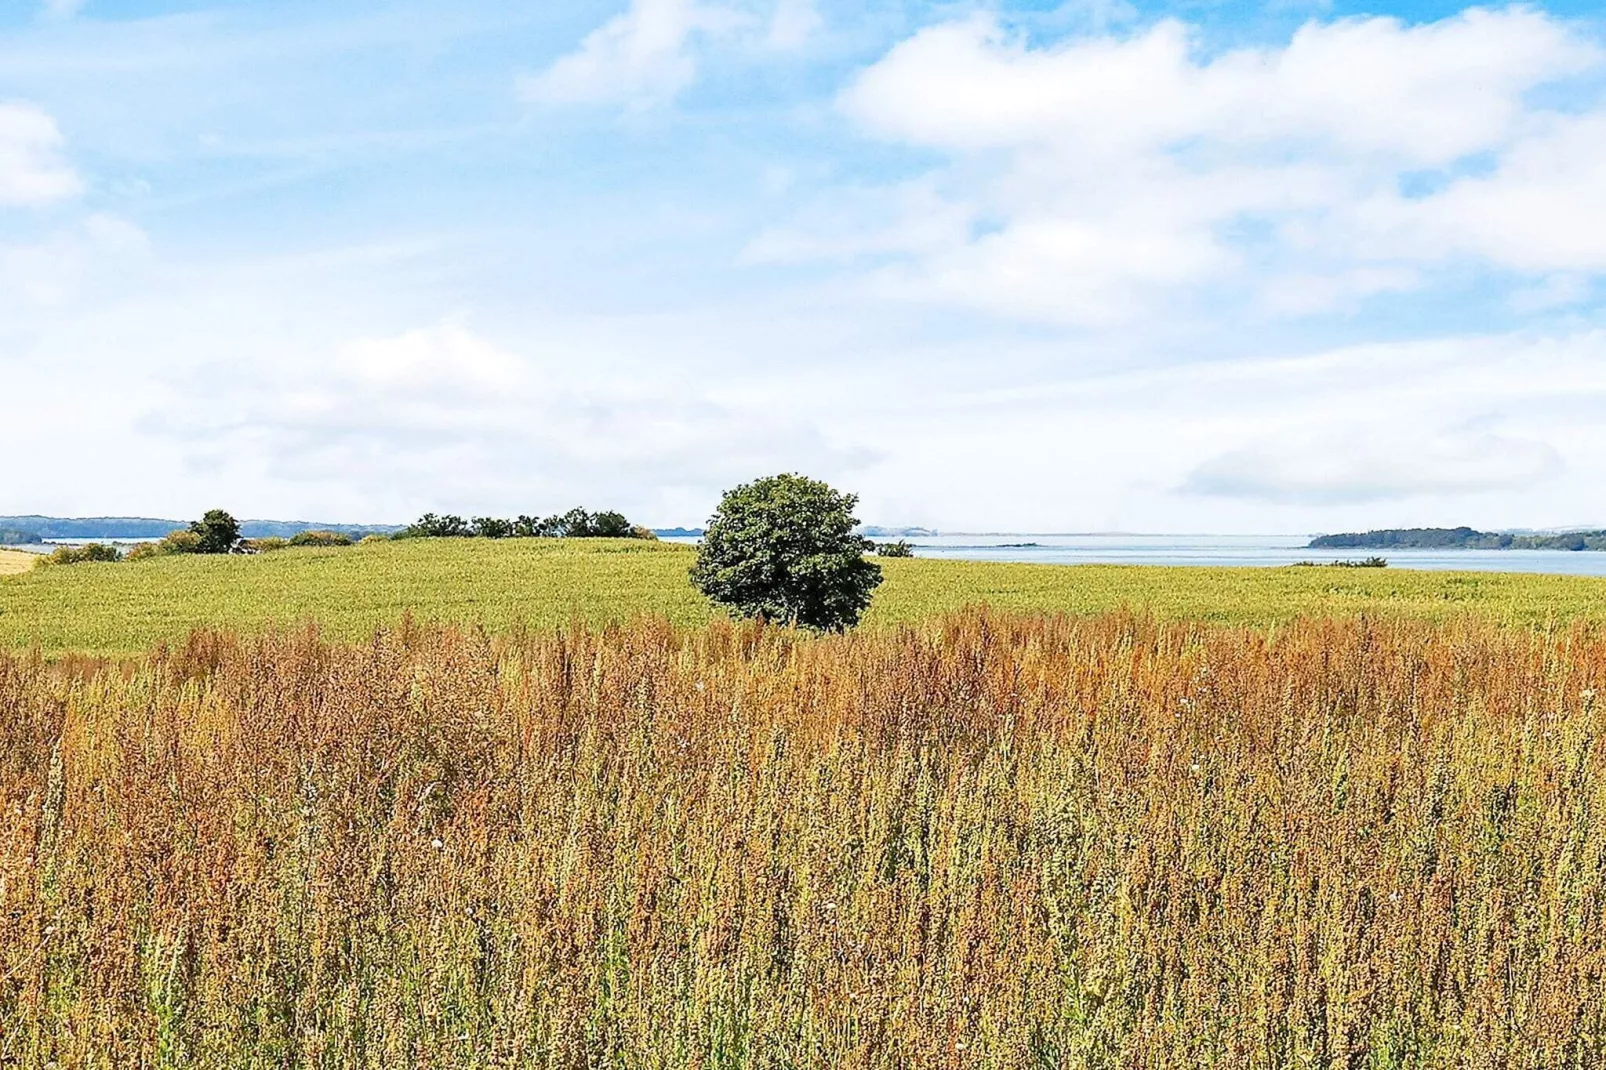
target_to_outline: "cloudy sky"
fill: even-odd
[[[505,514],[614,506],[650,524],[699,523],[725,487],[756,475],[798,469],[860,493],[865,521],[967,530],[1292,533],[1402,524],[1606,525],[1606,24],[1596,0],[1477,9],[1424,0],[940,3],[833,0],[252,0],[0,0],[0,513],[188,515],[217,504],[249,516],[397,522],[425,510]]]

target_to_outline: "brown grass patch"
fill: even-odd
[[[720,623],[687,631],[656,623],[495,639],[474,631],[404,629],[345,647],[305,634],[246,639],[200,632],[184,647],[120,665],[0,656],[0,1064],[504,1067],[1590,1067],[1606,1062],[1606,721],[1595,693],[1606,684],[1606,637],[1581,625],[1547,634],[1476,624],[1300,620],[1267,633],[1111,616],[1077,620],[965,614],[925,628],[818,638]]]
[[[38,560],[38,555],[27,552],[0,548],[0,576],[19,574],[30,570]]]

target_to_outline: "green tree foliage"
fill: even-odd
[[[52,565],[66,565],[93,562],[116,562],[122,560],[123,556],[122,552],[114,546],[100,543],[90,543],[79,546],[59,546],[49,555],[43,559],[44,563]]]
[[[287,545],[293,547],[340,547],[352,545],[352,540],[349,535],[342,532],[323,530],[305,530],[294,535],[288,540]]]
[[[714,601],[730,607],[742,615],[825,630],[839,630],[855,625],[882,579],[881,567],[864,557],[873,544],[855,532],[857,496],[837,492],[826,484],[793,473],[756,480],[727,492],[708,525],[691,576],[696,587]]]
[[[876,547],[876,551],[879,556],[889,558],[911,558],[915,556],[912,545],[905,540],[899,540],[895,542],[881,543]]]
[[[624,515],[615,511],[605,511],[595,514],[578,507],[563,513],[541,518],[525,515],[510,520],[491,517],[477,517],[470,521],[458,516],[427,513],[416,522],[397,534],[395,538],[434,537],[458,537],[507,538],[511,537],[574,538],[655,538],[649,530],[632,524]]]
[[[474,519],[473,524],[474,534],[479,537],[488,538],[501,538],[512,537],[514,530],[514,525],[512,521],[490,517],[479,517]]]
[[[635,528],[627,518],[615,511],[603,511],[590,518],[590,533],[592,537],[621,538],[633,537]]]
[[[396,534],[395,538],[438,537],[468,537],[474,534],[473,526],[462,517],[449,514],[442,516],[430,512],[424,514],[420,519]]]
[[[226,510],[213,509],[206,512],[201,519],[190,524],[189,530],[200,538],[195,552],[205,554],[223,554],[235,551],[240,541],[240,525]]]

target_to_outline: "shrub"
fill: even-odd
[[[294,547],[339,547],[352,545],[352,539],[344,533],[324,530],[307,530],[295,534],[288,541],[288,545]]]
[[[878,544],[876,552],[879,556],[889,558],[911,558],[915,556],[912,545],[905,540],[900,540],[895,542]]]
[[[123,553],[115,546],[98,543],[89,543],[79,546],[60,545],[49,555],[42,559],[43,563],[51,565],[67,565],[92,562],[117,562],[123,560]]]
[[[824,483],[793,474],[784,474],[745,484],[727,492],[708,525],[690,578],[707,597],[745,616],[827,630],[841,630],[856,623],[882,579],[881,568],[864,557],[872,543],[854,532],[856,496],[837,492]]]
[[[271,536],[259,538],[243,540],[238,547],[243,553],[256,554],[270,552],[282,549],[290,545],[290,541],[278,536]]]
[[[155,544],[157,555],[163,556],[168,555],[201,553],[202,537],[194,530],[179,530],[168,534]]]
[[[165,556],[199,553],[201,537],[192,530],[182,529],[170,533],[157,541],[140,543],[130,549],[124,556],[124,561],[136,561]]]
[[[198,537],[197,547],[193,552],[208,554],[223,554],[233,552],[240,543],[239,523],[227,512],[220,509],[213,509],[206,512],[202,519],[191,523],[189,530]]]

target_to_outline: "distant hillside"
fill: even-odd
[[[921,527],[896,527],[874,526],[862,526],[858,533],[871,538],[890,538],[935,537],[940,533],[935,530]]]
[[[121,517],[67,518],[26,515],[22,516],[0,516],[0,543],[24,544],[54,539],[143,539],[158,538],[170,532],[188,526],[186,521],[153,518]],[[241,523],[241,532],[247,538],[288,537],[304,530],[329,530],[342,532],[355,537],[376,533],[385,534],[400,530],[401,525],[371,525],[304,521],[246,520]]]
[[[1553,534],[1518,534],[1499,532],[1485,532],[1463,526],[1454,528],[1381,529],[1360,533],[1342,533],[1318,536],[1308,543],[1309,549],[1535,549],[1576,551],[1606,550],[1606,531],[1584,531]]]

